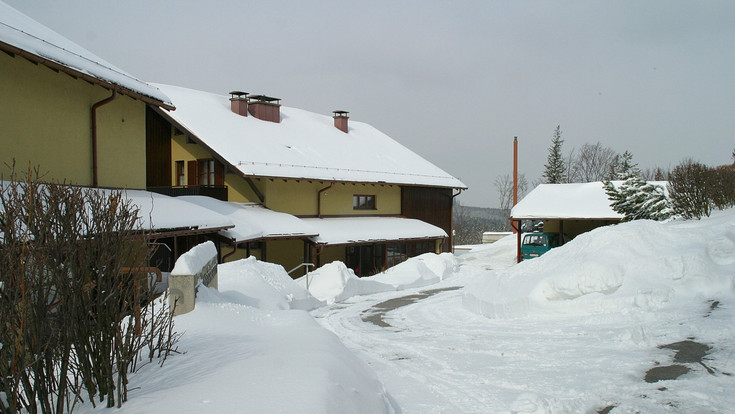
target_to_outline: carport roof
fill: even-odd
[[[624,217],[612,209],[610,200],[605,192],[602,182],[592,182],[588,183],[558,184],[540,184],[511,209],[511,219],[516,220],[567,219],[600,220],[620,220]]]

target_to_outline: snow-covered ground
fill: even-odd
[[[375,277],[358,279],[341,263],[331,263],[309,274],[309,292],[305,291],[306,277],[293,282],[280,267],[250,259],[219,266],[219,291],[201,288],[194,311],[176,318],[176,330],[185,332],[178,346],[187,353],[170,357],[162,368],[151,363],[132,376],[130,398],[120,412],[479,413],[635,413],[639,412],[726,413],[735,409],[735,210],[727,210],[702,221],[634,222],[596,230],[540,257],[514,266],[515,240],[510,237],[460,255],[422,255]],[[77,412],[94,411],[85,406]]]

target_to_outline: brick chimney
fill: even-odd
[[[251,115],[258,119],[271,122],[280,123],[280,98],[276,98],[263,95],[249,95],[248,97],[249,101],[248,110]]]
[[[230,99],[231,103],[231,111],[242,116],[248,116],[248,103],[247,92],[237,91],[230,91],[231,97]]]
[[[349,115],[349,111],[338,110],[333,111],[334,126],[347,134],[349,130],[348,124]]]

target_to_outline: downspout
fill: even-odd
[[[454,204],[454,199],[458,196],[463,192],[463,189],[459,188],[457,194],[453,194],[451,197],[452,203],[451,202],[450,219],[450,232],[449,236],[450,252],[454,254],[454,235],[452,234],[454,230],[454,216],[453,212]]]
[[[238,245],[235,241],[233,238],[231,243],[233,247],[233,251],[232,251],[229,253],[222,257],[222,263],[225,263],[227,258],[228,258],[233,255],[238,251]]]
[[[97,130],[97,110],[98,108],[111,102],[117,98],[117,92],[113,89],[111,96],[95,103],[91,109],[92,144],[92,156],[93,182],[92,186],[96,188],[98,185],[98,171]]]
[[[325,246],[324,244],[315,244],[316,248],[315,258],[316,260],[316,264],[315,264],[317,268],[321,267],[321,255]]]
[[[330,185],[326,187],[321,189],[318,191],[317,208],[317,212],[318,218],[322,219],[321,206],[321,196],[323,192],[331,188],[332,188],[333,184],[330,184]]]

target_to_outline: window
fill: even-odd
[[[211,186],[215,185],[215,168],[213,159],[207,159],[203,160],[199,160],[199,185],[209,185]]]
[[[387,244],[386,247],[386,263],[387,267],[391,267],[400,263],[407,259],[406,248],[406,244]]]
[[[417,256],[422,254],[432,252],[430,253],[435,253],[435,245],[434,241],[427,241],[425,242],[418,242],[414,244],[413,249],[414,250],[412,256]]]
[[[175,185],[178,186],[182,186],[186,185],[185,174],[185,162],[181,160],[175,162]]]
[[[376,210],[376,204],[375,195],[353,195],[353,210]]]

